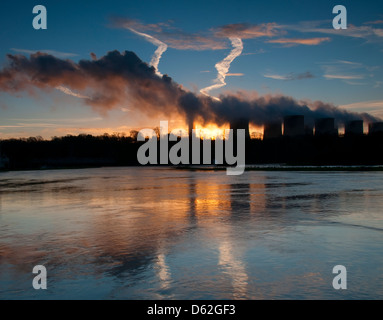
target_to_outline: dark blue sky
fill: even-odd
[[[299,99],[320,100],[349,108],[354,111],[370,111],[375,115],[383,116],[383,72],[382,68],[383,42],[383,1],[284,1],[280,0],[260,1],[114,1],[2,1],[0,39],[0,67],[7,65],[6,54],[29,54],[38,51],[45,51],[63,59],[77,60],[90,58],[91,51],[99,58],[111,50],[132,51],[149,64],[157,46],[132,30],[152,36],[168,45],[158,64],[158,71],[168,75],[188,89],[197,92],[201,89],[213,85],[217,75],[215,64],[227,57],[233,48],[229,37],[217,36],[223,26],[232,25],[247,26],[241,39],[243,46],[241,53],[233,59],[225,80],[226,86],[210,91],[210,95],[217,96],[223,91],[254,90],[260,94],[281,93]],[[96,133],[122,131],[143,126],[147,123],[155,125],[160,119],[152,119],[136,113],[129,112],[129,106],[122,106],[109,112],[100,114],[84,104],[81,99],[65,94],[57,89],[32,96],[25,92],[14,94],[0,92],[0,137],[39,135],[47,137],[69,133],[89,132]],[[32,29],[32,7],[38,4],[46,5],[48,13],[48,30],[37,30]],[[348,30],[334,30],[332,26],[332,8],[339,3],[345,5],[348,12]],[[259,30],[271,32],[267,35],[247,34],[246,30]],[[116,18],[126,19],[130,28],[115,24]]]

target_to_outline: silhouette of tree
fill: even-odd
[[[139,133],[137,130],[131,130],[130,133],[130,137],[135,141],[137,141],[137,137]]]

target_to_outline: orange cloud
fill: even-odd
[[[319,37],[315,38],[307,38],[303,39],[295,38],[284,38],[269,40],[265,42],[271,43],[275,43],[282,44],[290,46],[297,45],[318,45],[322,43],[323,42],[330,41],[330,37]]]
[[[244,76],[244,73],[227,73],[226,76]]]

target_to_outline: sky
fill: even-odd
[[[154,67],[157,75],[168,75],[183,88],[196,94],[219,98],[221,94],[240,91],[259,96],[280,94],[292,97],[299,101],[322,101],[353,112],[367,112],[376,117],[383,117],[383,2],[347,0],[340,1],[285,1],[279,0],[259,1],[255,0],[217,1],[146,1],[115,0],[103,1],[12,1],[4,0],[0,13],[0,70],[10,65],[8,54],[29,56],[40,51],[62,60],[70,60],[76,63],[82,60],[96,61],[113,50],[134,52],[140,59]],[[157,126],[164,117],[152,116],[136,107],[132,108],[129,100],[120,99],[109,108],[104,108],[86,103],[87,91],[76,90],[59,84],[52,87],[42,87],[7,90],[0,87],[0,138],[39,136],[46,138],[79,133],[103,134]],[[47,8],[47,30],[35,30],[32,26],[32,9],[37,3]],[[332,25],[334,5],[343,4],[347,10],[347,29],[335,30]]]

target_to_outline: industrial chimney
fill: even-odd
[[[244,129],[245,131],[245,136],[246,140],[250,139],[249,126],[249,119],[241,118],[242,119],[238,119],[230,121],[230,129],[233,129],[233,135],[236,142],[237,139],[237,129]]]

